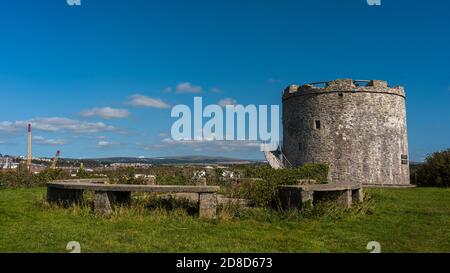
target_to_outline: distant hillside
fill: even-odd
[[[254,163],[257,161],[237,159],[222,157],[196,156],[181,156],[179,157],[170,157],[148,158],[120,157],[103,158],[93,159],[84,159],[78,161],[89,163],[107,164],[118,163],[137,163],[158,165],[167,164],[245,164]]]

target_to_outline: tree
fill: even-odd
[[[443,151],[434,153],[427,158],[425,163],[417,168],[416,173],[414,178],[415,182],[418,186],[435,187],[450,187],[450,149],[448,149]]]

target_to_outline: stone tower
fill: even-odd
[[[392,185],[405,186],[410,184],[405,100],[405,92],[403,87],[389,87],[386,81],[356,81],[348,79],[309,84],[302,86],[289,86],[283,93],[283,145],[282,149],[285,159],[292,166],[300,166],[306,163],[327,163],[330,167],[329,182],[344,183],[361,183],[373,185]]]

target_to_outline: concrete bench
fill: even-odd
[[[91,178],[89,179],[75,179],[57,180],[51,182],[54,183],[86,183],[103,184],[109,184],[110,182],[111,181],[107,178]]]
[[[75,203],[79,204],[83,202],[84,191],[93,191],[95,196],[94,201],[94,212],[104,215],[112,213],[112,208],[116,205],[124,205],[131,203],[131,192],[162,193],[194,193],[198,194],[199,214],[200,218],[215,218],[217,211],[217,193],[220,188],[213,186],[177,186],[143,185],[104,184],[80,182],[67,182],[55,181],[47,184],[47,202],[69,205]]]
[[[363,189],[362,184],[352,184],[335,183],[331,184],[303,185],[292,185],[280,186],[278,189],[279,198],[281,203],[281,208],[285,210],[294,209],[301,209],[306,206],[313,206],[315,202],[322,200],[330,200],[349,208],[351,207],[353,203],[362,203],[364,199]]]

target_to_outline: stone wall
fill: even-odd
[[[360,183],[376,185],[402,185],[409,184],[409,166],[405,98],[405,93],[403,87],[389,88],[387,82],[381,81],[370,81],[359,84],[349,79],[328,82],[322,87],[312,84],[301,86],[291,86],[286,89],[283,96],[283,126],[284,130],[283,151],[289,161],[295,166],[301,166],[306,163],[327,163],[330,167],[330,181],[341,183]]]

